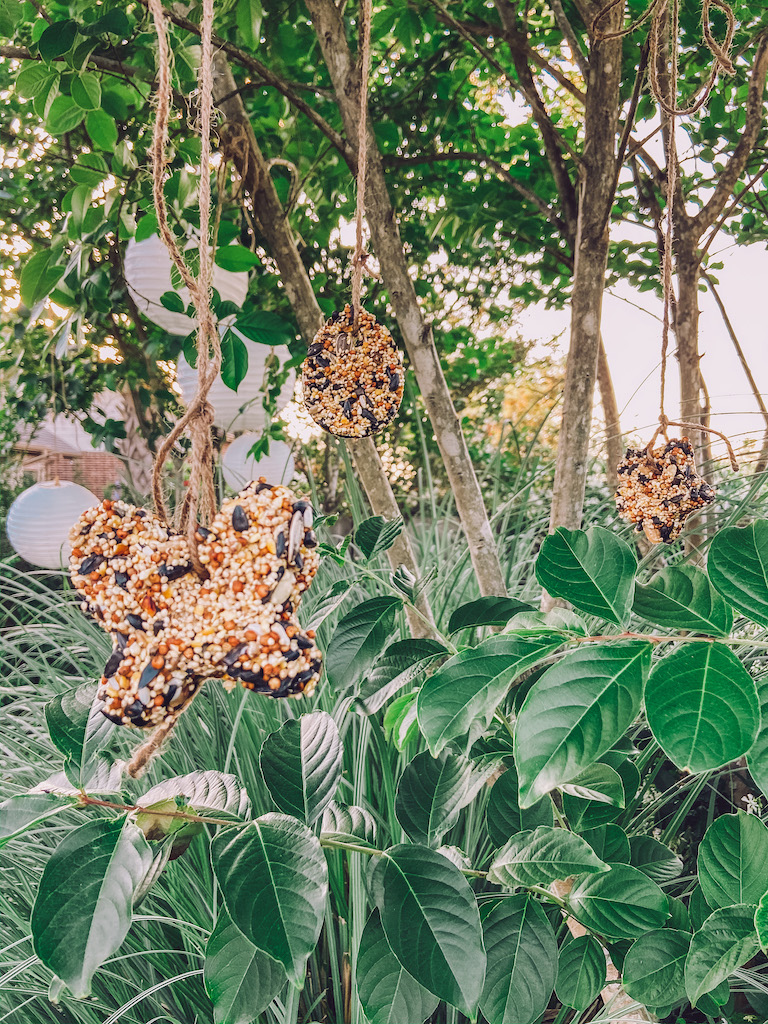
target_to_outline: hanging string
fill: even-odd
[[[358,160],[356,186],[356,237],[355,248],[352,260],[352,303],[354,314],[354,327],[357,327],[360,312],[362,277],[368,255],[363,246],[363,228],[365,212],[365,191],[367,164],[367,134],[368,88],[371,60],[371,34],[372,0],[361,0],[359,53],[360,69],[360,98],[358,124]]]
[[[171,101],[171,61],[165,16],[161,0],[149,0],[158,41],[158,77],[155,124],[151,151],[154,205],[160,234],[190,296],[195,309],[198,326],[197,341],[197,390],[185,413],[159,447],[153,469],[152,487],[154,504],[159,515],[168,520],[162,489],[162,474],[165,462],[178,438],[187,430],[191,441],[188,490],[181,508],[180,526],[185,531],[193,563],[199,575],[207,577],[208,573],[199,561],[195,536],[198,519],[208,522],[217,507],[213,467],[214,454],[211,430],[214,413],[207,396],[219,372],[221,361],[220,339],[210,302],[213,268],[213,250],[210,234],[211,202],[210,171],[211,146],[213,49],[212,44],[213,0],[202,0],[201,39],[201,61],[198,78],[199,92],[199,122],[201,142],[199,201],[200,214],[199,269],[196,277],[189,271],[168,221],[164,192],[168,130]]]

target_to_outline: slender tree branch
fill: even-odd
[[[142,69],[131,67],[113,59],[93,54],[88,59],[88,63],[98,68],[131,77],[136,77],[150,82],[153,76]],[[41,61],[41,57],[30,52],[28,48],[21,46],[8,45],[0,47],[0,56],[15,59]],[[66,60],[66,55],[51,59],[58,62]]]
[[[588,58],[582,49],[579,39],[564,10],[561,0],[549,0],[549,3],[561,32],[568,43],[573,58],[585,80],[588,78],[589,68]]]

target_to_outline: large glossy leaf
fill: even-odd
[[[757,903],[768,887],[768,828],[755,816],[740,810],[733,814],[720,815],[709,826],[699,847],[698,862],[698,877],[704,897],[712,908]]]
[[[606,764],[596,763],[591,765],[569,783],[565,783],[560,787],[563,793],[579,799],[612,805],[618,808],[623,808],[625,804],[624,786],[618,772]]]
[[[506,770],[493,784],[487,807],[486,817],[488,833],[494,846],[500,847],[515,833],[534,829],[541,825],[552,825],[554,818],[552,803],[549,797],[545,797],[528,808],[521,809],[519,805],[518,778],[514,766],[509,757]]]
[[[307,958],[315,946],[322,924],[327,888],[327,866],[319,841],[308,829],[294,818],[276,814],[265,814],[244,828],[222,830],[214,838],[211,845],[212,864],[230,916],[235,924],[251,943],[284,966],[289,979],[298,985],[302,981]]]
[[[513,598],[486,596],[459,606],[450,616],[448,628],[449,633],[453,633],[459,630],[479,626],[505,626],[513,616],[519,612],[533,610],[531,605]]]
[[[267,736],[262,746],[260,757],[261,771],[273,799],[280,810],[310,824],[318,817],[333,798],[341,777],[343,750],[337,727],[332,717],[324,711],[315,711],[287,721],[275,732]]]
[[[390,597],[375,597],[353,608],[341,618],[331,639],[326,654],[325,665],[328,678],[332,685],[340,689],[345,689],[356,682],[368,669],[380,652],[387,638],[394,627],[395,617],[402,604],[401,599]]]
[[[761,719],[761,725],[756,738],[747,755],[747,766],[754,781],[764,796],[768,799],[768,676],[764,676],[756,681]]]
[[[561,948],[555,989],[558,999],[564,1004],[582,1012],[594,1002],[605,984],[607,969],[605,952],[599,942],[592,935],[583,935],[573,939]]]
[[[352,841],[360,839],[370,843],[375,843],[377,829],[375,820],[372,814],[364,808],[355,805],[343,806],[332,801],[324,810],[322,819],[321,832],[321,837],[346,836]]]
[[[429,638],[396,641],[388,647],[370,670],[365,679],[361,682],[359,696],[364,703],[366,712],[371,715],[377,711],[403,688],[414,683],[436,659],[449,653],[443,645]]]
[[[647,585],[637,585],[634,598],[633,611],[651,623],[673,629],[684,629],[717,636],[727,636],[732,628],[733,614],[730,606],[711,585],[705,571],[693,565],[667,566],[655,575]]]
[[[592,527],[587,532],[560,527],[544,540],[535,564],[536,577],[549,594],[566,600],[582,611],[621,625],[628,619],[634,587],[634,579],[637,563],[631,548],[622,540],[603,527]]]
[[[566,655],[542,675],[531,688],[521,709],[515,729],[515,761],[519,775],[521,806],[529,806],[552,789],[573,780],[611,747],[631,725],[640,708],[644,681],[650,668],[651,644],[639,640],[607,645],[581,648]]]
[[[360,523],[354,534],[354,542],[367,560],[389,549],[403,530],[403,518],[388,521],[383,516],[373,516]]]
[[[471,745],[486,729],[497,707],[506,694],[514,679],[560,646],[562,639],[551,635],[528,641],[500,635],[489,638],[475,648],[463,651],[449,660],[428,678],[420,690],[417,702],[417,714],[420,728],[433,754],[438,755],[450,741],[467,736],[467,743]]]
[[[712,582],[725,598],[748,618],[768,627],[768,520],[760,519],[745,528],[727,527],[716,534],[710,548],[708,562],[709,575]]]
[[[120,947],[131,924],[133,895],[152,863],[151,849],[139,829],[129,820],[104,818],[91,821],[69,833],[56,849],[46,864],[32,912],[31,927],[35,952],[42,962],[64,982],[76,998],[89,995],[93,975],[100,965]]]
[[[630,836],[629,842],[631,853],[631,864],[659,884],[670,881],[680,875],[683,869],[683,862],[675,855],[671,849],[652,837],[643,835]]]
[[[84,772],[88,763],[106,743],[115,727],[102,713],[103,703],[95,698],[95,685],[86,683],[53,698],[45,707],[46,722],[52,742],[72,763],[79,772]]]
[[[183,802],[197,813],[220,812],[242,818],[248,815],[250,808],[250,801],[247,792],[234,775],[212,770],[204,771],[200,770],[162,781],[137,798],[136,803],[140,806],[149,807],[162,801],[183,798]]]
[[[759,708],[755,683],[739,660],[724,644],[693,642],[684,644],[657,663],[647,683],[645,697],[647,719],[653,734],[668,757],[681,769],[697,772],[716,769],[745,754],[754,741],[759,727]]]
[[[213,1005],[214,1024],[252,1024],[278,994],[285,983],[286,975],[282,965],[251,944],[230,919],[226,911],[222,908],[206,948],[204,979],[206,991]]]
[[[705,920],[701,928],[694,934],[685,967],[685,988],[691,1004],[695,1006],[702,995],[711,991],[756,954],[760,947],[754,923],[755,905],[738,905],[718,909]]]
[[[479,915],[473,892],[460,870],[443,855],[424,846],[399,845],[389,849],[379,858],[370,875],[371,896],[380,912],[382,925],[391,949],[407,971],[432,993],[470,1016],[474,1016],[483,989],[486,961]]]
[[[518,886],[547,885],[558,879],[564,879],[577,874],[609,871],[609,866],[599,859],[590,845],[578,836],[564,829],[547,826],[540,826],[532,832],[522,832],[514,835],[502,849],[498,851],[489,869],[489,880],[511,888]]]
[[[433,1013],[439,1000],[407,972],[390,948],[382,926],[378,909],[374,910],[368,918],[360,940],[357,962],[357,990],[366,1017],[370,1024],[401,1024],[405,1021],[420,1024]]]
[[[444,834],[457,822],[461,809],[470,803],[480,788],[498,767],[492,761],[480,766],[466,757],[443,752],[435,759],[426,751],[416,755],[406,767],[398,784],[395,809],[398,820],[410,838],[434,847],[439,846]]]
[[[487,955],[487,972],[480,1005],[484,1017],[495,1024],[531,1024],[539,1019],[546,1008],[553,991],[557,970],[557,946],[551,924],[535,899],[526,895],[518,895],[498,902],[483,920],[483,934]]]
[[[76,799],[55,793],[39,793],[25,793],[12,797],[0,804],[0,848],[10,840],[22,834],[48,818],[58,814],[77,803]]]
[[[627,994],[642,1004],[653,1006],[672,1005],[685,999],[685,964],[691,942],[690,932],[666,928],[646,933],[633,943],[624,961],[623,974],[623,984]]]
[[[761,897],[756,909],[754,921],[756,932],[761,948],[764,952],[768,952],[768,891]]]
[[[607,823],[596,827],[587,829],[580,832],[581,837],[591,846],[600,859],[610,864],[629,863],[631,858],[629,841],[625,832],[617,824]]]
[[[593,931],[610,939],[635,938],[647,931],[662,927],[668,915],[668,901],[660,887],[636,868],[625,865],[615,865],[606,873],[584,875],[576,879],[566,902],[576,919]]]

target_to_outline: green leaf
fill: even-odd
[[[352,685],[366,672],[377,656],[394,627],[396,614],[402,606],[401,599],[390,597],[376,597],[368,600],[350,610],[341,618],[331,639],[326,653],[325,668],[330,683],[340,689],[345,689]]]
[[[371,843],[375,842],[376,836],[376,822],[371,813],[363,808],[355,805],[343,806],[332,801],[326,808],[323,814],[321,829],[321,833],[323,837],[342,834]]]
[[[296,336],[292,325],[272,312],[257,310],[238,316],[235,322],[234,327],[251,341],[273,347],[279,345],[287,344]]]
[[[343,751],[339,733],[333,718],[326,712],[318,710],[287,721],[276,731],[267,736],[261,748],[260,759],[261,771],[272,798],[281,811],[295,816],[309,825],[319,817],[333,798],[341,778]]]
[[[561,948],[555,990],[557,997],[563,1004],[583,1012],[594,1002],[605,984],[607,969],[605,953],[599,942],[592,935],[583,935],[573,939]]]
[[[34,63],[22,69],[16,78],[16,91],[21,98],[30,99],[42,93],[47,92],[53,82],[58,79],[58,72],[54,69],[39,63]]]
[[[131,925],[133,893],[152,864],[151,850],[140,830],[131,822],[124,819],[96,819],[70,832],[55,850],[45,867],[32,912],[31,927],[35,952],[42,962],[64,982],[77,999],[90,994],[92,975],[121,945]]]
[[[487,954],[487,970],[480,1006],[484,1017],[495,1024],[531,1024],[539,1020],[547,1006],[553,991],[557,972],[557,945],[552,927],[542,909],[533,897],[521,894],[499,901],[483,919],[483,936]]]
[[[413,683],[437,659],[444,656],[448,653],[445,647],[437,641],[428,638],[397,641],[390,645],[376,662],[360,685],[359,699],[364,702],[366,713],[373,714],[401,689]]]
[[[222,360],[220,373],[225,386],[236,392],[248,372],[249,358],[248,351],[242,339],[237,336],[233,331],[227,329],[221,341]]]
[[[763,952],[768,952],[768,891],[761,898],[756,908],[754,921],[756,933]]]
[[[443,855],[424,846],[399,845],[389,849],[378,859],[370,875],[370,894],[380,912],[382,925],[391,949],[405,969],[425,988],[469,1016],[474,1016],[483,989],[486,961],[480,919],[474,894],[460,870]]]
[[[70,175],[76,183],[86,185],[93,188],[101,182],[109,173],[106,163],[98,153],[84,153],[79,155],[76,161],[70,169]]]
[[[659,884],[668,882],[680,875],[683,869],[683,862],[666,846],[652,837],[643,835],[636,835],[629,838],[631,854],[631,864]]]
[[[103,703],[95,698],[93,683],[86,683],[55,697],[45,705],[45,717],[50,737],[55,746],[72,762],[79,772],[76,782],[85,781],[89,764],[106,743],[116,726],[101,713]]]
[[[366,560],[370,560],[375,555],[389,549],[403,530],[403,522],[402,518],[389,521],[381,516],[373,516],[360,523],[354,534],[354,542],[364,556]]]
[[[386,711],[383,722],[384,735],[387,740],[393,742],[396,748],[402,752],[408,744],[414,740],[418,734],[418,726],[416,716],[416,693],[409,693],[396,698],[389,706]]]
[[[398,820],[413,842],[422,842],[434,847],[439,846],[445,833],[457,823],[461,809],[472,801],[480,788],[498,767],[492,760],[480,767],[468,758],[443,751],[436,759],[426,751],[416,755],[406,767],[398,784],[395,809]]]
[[[258,49],[260,44],[260,32],[263,13],[261,0],[237,0],[236,13],[236,23],[240,37],[246,46],[252,50]]]
[[[717,636],[728,636],[733,624],[733,614],[730,607],[711,585],[705,571],[693,565],[667,566],[652,578],[646,586],[637,584],[632,611],[653,624],[672,629],[684,629]]]
[[[391,950],[382,926],[378,910],[374,910],[368,918],[361,937],[358,951],[356,976],[358,994],[366,1017],[370,1024],[402,1024],[406,1021],[421,1024],[437,1009],[438,999],[424,988],[413,976],[408,973]]]
[[[726,979],[737,969],[753,957],[759,951],[759,943],[754,923],[756,909],[754,905],[739,905],[717,909],[704,922],[701,928],[694,933],[685,967],[685,987],[691,1005],[695,1006],[703,994],[710,992]]]
[[[699,847],[698,862],[698,875],[703,895],[713,909],[740,904],[753,904],[758,902],[768,886],[768,828],[754,815],[739,810],[734,814],[724,814],[715,819],[707,830]]]
[[[768,626],[768,520],[761,519],[744,528],[726,527],[715,535],[710,548],[708,560],[709,575],[713,584],[727,600],[748,618],[764,626]]]
[[[199,770],[182,776],[178,776],[158,783],[136,799],[138,806],[149,807],[163,800],[174,800],[181,798],[186,807],[190,807],[198,814],[213,816],[222,813],[239,818],[245,818],[250,810],[250,800],[245,789],[234,775],[214,770]]]
[[[617,772],[607,764],[596,763],[591,765],[570,782],[563,785],[561,789],[564,794],[584,800],[608,804],[620,808],[625,807],[625,794],[621,778]]]
[[[185,303],[177,291],[170,290],[163,293],[160,297],[160,304],[166,309],[173,312],[182,313],[185,311]],[[145,222],[142,220],[142,224]]]
[[[65,797],[56,793],[37,792],[20,794],[12,797],[0,804],[0,848],[10,840],[27,831],[46,819],[59,813],[77,803],[75,799]]]
[[[747,755],[747,765],[752,778],[764,796],[768,799],[768,674],[756,681],[761,720],[761,727],[755,740]]]
[[[578,874],[604,872],[609,870],[609,866],[599,859],[592,848],[580,837],[564,829],[547,826],[540,826],[532,832],[522,832],[512,837],[502,849],[497,852],[488,872],[489,880],[508,887],[543,885]]]
[[[628,619],[634,588],[634,577],[637,565],[635,555],[627,544],[604,528],[594,526],[587,531],[572,531],[560,527],[544,540],[536,560],[535,573],[538,580],[551,596],[565,599],[582,611],[621,625]]]
[[[511,836],[522,831],[534,830],[541,825],[552,825],[554,818],[551,801],[548,796],[524,810],[519,807],[518,778],[514,765],[508,764],[507,769],[493,784],[487,807],[487,829],[492,842],[497,847],[503,846]]]
[[[146,239],[158,233],[158,227],[157,218],[154,212],[143,215],[138,222],[135,235],[135,241],[138,242]],[[184,307],[182,302],[182,312]],[[163,293],[166,295],[169,293]]]
[[[453,611],[449,620],[448,631],[453,633],[466,628],[472,628],[478,626],[505,626],[517,612],[533,610],[531,605],[511,598],[490,596],[480,598],[462,605]]]
[[[31,309],[40,301],[48,295],[64,274],[66,267],[54,264],[55,257],[49,248],[38,252],[25,261],[21,271],[20,280],[20,294],[22,302]]]
[[[568,906],[574,917],[591,930],[610,939],[633,938],[647,931],[662,927],[668,915],[668,901],[660,887],[636,868],[625,865],[614,865],[608,873],[592,874],[578,877],[566,899]]]
[[[208,941],[204,967],[204,979],[206,991],[213,1005],[214,1024],[252,1024],[278,994],[285,983],[286,975],[282,965],[251,944],[230,919],[225,909],[221,907],[215,927]]]
[[[689,914],[692,928],[695,932],[701,927],[704,922],[713,912],[713,908],[709,906],[703,894],[700,884],[696,884],[689,898]]]
[[[750,748],[756,737],[760,720],[756,687],[754,681],[736,656],[722,643],[687,643],[660,660],[651,674],[646,687],[645,700],[648,723],[656,739],[668,757],[681,769],[698,772],[716,769],[741,756]]]
[[[101,101],[101,85],[99,76],[91,72],[81,72],[71,83],[71,95],[78,106],[87,111],[99,108]]]
[[[89,112],[86,116],[85,124],[87,132],[96,147],[107,152],[112,151],[117,144],[118,136],[117,126],[114,119],[104,109],[97,109]]]
[[[68,95],[58,95],[53,101],[45,119],[46,130],[54,136],[59,136],[73,130],[83,120],[84,112]]]
[[[43,32],[38,42],[39,52],[42,59],[47,62],[66,54],[73,47],[77,34],[77,23],[68,19],[50,24]]]
[[[624,831],[617,824],[607,823],[580,832],[581,836],[593,849],[600,859],[610,864],[629,863],[631,857],[629,841]]]
[[[644,681],[650,666],[652,648],[648,642],[630,641],[596,647],[585,647],[567,654],[540,677],[529,692],[519,714],[515,730],[515,760],[520,780],[521,806],[529,806],[552,789],[571,781],[608,750],[625,733],[636,717],[640,708]]]
[[[303,983],[306,961],[316,944],[322,924],[327,890],[327,866],[319,841],[307,828],[295,819],[277,814],[265,814],[244,828],[224,829],[213,838],[211,845],[212,864],[229,914],[234,923],[251,943],[284,966],[289,979],[297,986]]]
[[[23,6],[16,0],[0,0],[0,34],[7,37],[12,37],[17,26],[24,14]]]
[[[503,636],[495,636],[487,639],[475,648],[463,651],[449,660],[427,679],[419,692],[417,707],[419,726],[434,756],[439,754],[449,742],[467,735],[467,744],[471,745],[487,728],[497,707],[506,694],[514,679],[560,646],[562,638],[544,637],[529,641]]]
[[[230,272],[246,272],[256,266],[260,265],[260,260],[258,256],[245,247],[239,244],[221,245],[217,248],[214,261],[217,267]]]
[[[646,933],[633,943],[624,961],[623,974],[623,984],[627,994],[643,1005],[656,1006],[674,1004],[685,1000],[685,965],[691,942],[691,936],[689,932],[665,928]]]

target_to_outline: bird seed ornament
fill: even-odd
[[[158,516],[120,501],[107,501],[83,513],[71,532],[70,574],[85,610],[111,635],[116,645],[99,684],[98,695],[104,702],[103,713],[118,725],[157,726],[181,712],[207,678],[219,678],[229,690],[239,681],[244,687],[274,697],[311,695],[319,677],[322,659],[311,631],[301,631],[297,617],[298,602],[317,571],[318,557],[310,504],[285,487],[268,485],[261,477],[223,505],[208,528],[197,527],[198,557],[210,575],[205,581],[194,571],[186,538],[170,529]]]
[[[634,524],[637,532],[643,532],[651,543],[670,543],[677,539],[683,528],[687,517],[714,501],[715,489],[698,475],[695,468],[693,449],[688,437],[673,439],[655,448],[627,449],[625,457],[617,469],[620,479],[616,495],[618,512],[621,518]]]
[[[315,422],[325,430],[337,436],[359,438],[378,433],[395,417],[402,401],[404,386],[404,369],[401,353],[387,328],[377,322],[373,315],[360,308],[356,327],[353,307],[347,304],[341,312],[334,313],[314,338],[302,367],[303,404]]]

